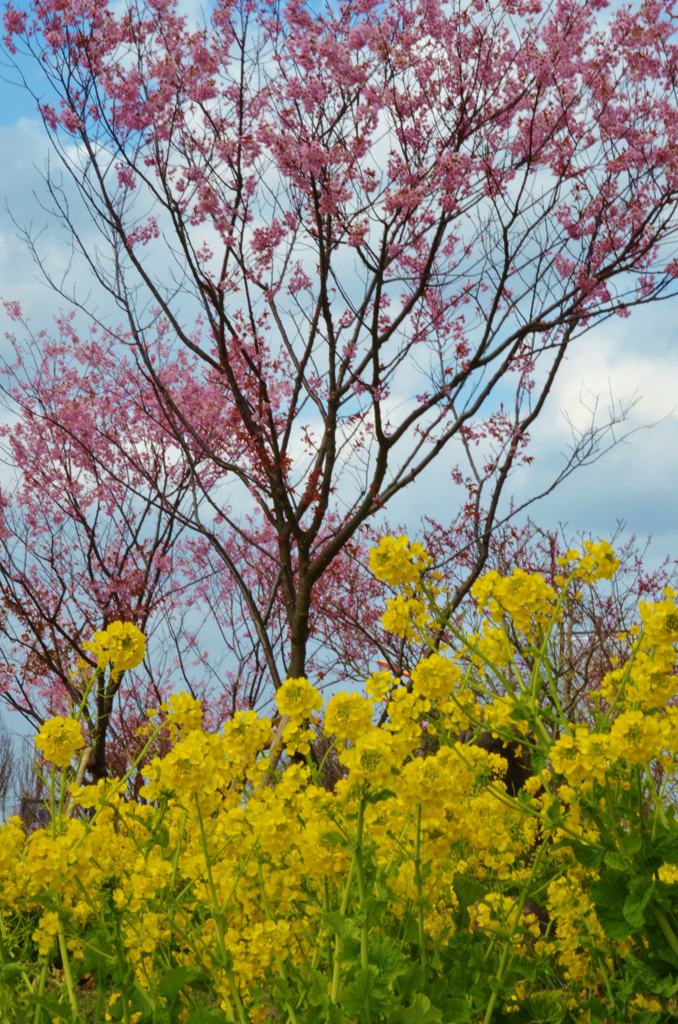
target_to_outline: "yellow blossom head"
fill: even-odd
[[[423,697],[438,705],[448,700],[454,692],[461,675],[461,669],[455,664],[436,652],[419,663],[412,673],[412,691],[415,695]]]
[[[383,537],[380,541],[378,547],[371,549],[369,557],[371,570],[374,576],[379,580],[393,586],[416,583],[424,569],[433,561],[419,542],[409,543],[409,539],[406,535],[402,535],[397,538],[390,536]]]
[[[324,725],[325,736],[334,736],[338,739],[355,743],[358,737],[363,735],[371,728],[373,712],[373,706],[368,700],[356,693],[339,693],[330,700],[326,710]]]
[[[349,769],[349,783],[369,783],[373,785],[380,785],[388,778],[396,764],[396,756],[391,738],[383,731],[374,729],[357,740],[356,745],[342,752],[339,757],[340,762]]]
[[[85,746],[80,723],[73,719],[56,716],[45,723],[41,728],[35,740],[35,746],[49,763],[62,767],[69,765],[77,750]]]
[[[115,674],[137,667],[142,662],[145,655],[145,636],[133,623],[117,621],[109,624],[106,630],[95,632],[93,641],[83,642],[83,647],[90,650],[97,655],[97,663],[99,668],[104,668],[110,663]]]
[[[289,716],[293,721],[298,722],[310,718],[313,712],[321,710],[323,702],[321,694],[304,677],[287,679],[283,685],[279,688],[276,694],[276,702],[280,714]]]
[[[614,550],[607,541],[601,540],[597,545],[589,541],[583,542],[586,553],[580,560],[576,574],[586,582],[593,583],[602,579],[609,580],[614,576],[620,564],[619,560],[615,558]]]

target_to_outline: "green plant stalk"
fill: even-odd
[[[602,721],[601,725],[607,725],[610,723],[612,714],[619,700],[624,692],[626,684],[629,678],[637,654],[640,649],[640,645],[644,635],[644,629],[642,629],[636,641],[632,646],[631,654],[629,659],[625,666],[624,672],[618,686],[617,691]]]
[[[159,725],[154,731],[124,776],[117,781],[106,795],[109,797],[115,795],[129,780],[157,736],[162,730],[163,726]],[[94,814],[88,823],[88,827],[74,844],[72,848],[73,852],[77,850],[86,837],[107,803],[103,803],[96,810]]]
[[[541,688],[540,671],[542,663],[548,663],[547,652],[550,639],[554,628],[559,619],[560,612],[563,606],[571,585],[575,577],[575,571],[573,571],[563,585],[555,607],[549,619],[546,631],[542,639],[535,662],[530,690],[530,703],[531,709],[536,717],[536,699]],[[556,694],[556,704],[560,715],[566,728],[570,731],[566,721]]]
[[[48,964],[47,957],[44,958],[39,979],[37,996],[39,1000],[44,994]],[[37,1004],[34,1019],[34,1024],[40,1024],[40,1020],[42,1015],[42,1009],[40,1005]]]
[[[97,665],[86,687],[82,698],[77,710],[73,715],[76,721],[81,721],[86,703],[99,676],[103,674],[105,670]]]
[[[325,913],[329,913],[330,909],[330,905],[329,886],[327,876],[324,876],[324,904],[323,909]],[[331,945],[329,933],[326,931],[325,948],[325,954],[329,971],[332,962]]]
[[[223,923],[213,878],[210,856],[208,851],[203,819],[199,804],[197,794],[194,795],[201,838],[202,848],[205,860],[206,871],[211,898],[215,924],[219,941],[219,950],[225,968],[228,959],[226,952],[223,930]]]
[[[426,969],[427,962],[424,926],[423,903],[421,868],[421,804],[417,804],[416,834],[415,841],[415,858],[414,862],[415,872],[415,880],[417,892],[417,917],[418,939],[420,951],[420,960],[422,968]]]
[[[651,767],[649,762],[645,762],[643,766],[646,778],[654,800],[654,810],[652,832],[652,839],[655,840],[658,820],[666,828],[668,828],[668,822],[662,806],[662,801],[667,780],[668,780],[668,773],[666,773],[661,793],[658,793],[651,771]],[[639,776],[640,804],[638,809],[642,816],[642,781]],[[638,772],[640,777],[640,766],[638,766]]]
[[[361,797],[358,810],[357,827],[357,847],[355,852],[356,868],[360,906],[363,913],[366,901],[366,893],[362,845],[363,839],[364,811],[365,804],[363,796]],[[361,968],[368,968],[368,929],[367,918],[361,923]]]
[[[660,928],[673,952],[678,956],[678,939],[672,928],[660,908],[650,902],[650,909],[657,923]]]
[[[117,934],[116,953],[119,973],[122,980],[120,986],[123,1011],[123,1019],[126,1024],[130,1024],[130,1012],[128,996],[128,987],[126,979],[127,973],[125,959],[125,954],[121,948],[120,943],[120,927],[118,923],[117,929],[118,935]]]
[[[546,657],[543,662],[543,667],[547,677],[550,692],[556,708],[560,722],[566,732],[571,735],[574,733],[565,715],[563,710],[555,681],[552,672],[552,666]]]
[[[336,1004],[338,996],[340,977],[340,966],[341,938],[338,932],[335,935],[335,942],[332,983],[330,997],[331,1002]],[[355,867],[355,852],[354,854],[351,863],[342,898],[340,910],[341,915],[345,916],[348,905]]]
[[[257,863],[258,880],[265,914],[267,920],[273,921],[273,917],[271,913],[264,885],[260,859]],[[288,977],[287,972],[280,957],[276,955],[275,960],[280,975],[286,982]],[[296,1018],[294,1009],[290,1003],[286,1001],[285,1005],[292,1024],[296,1024]]]
[[[185,931],[175,922],[174,927],[177,934],[186,944],[195,958],[196,965],[199,966],[205,975],[209,975],[213,967],[213,963],[208,963],[202,955],[202,951],[196,947],[194,942],[192,942],[190,934]],[[236,1024],[235,1015],[230,1001],[227,995],[222,991],[219,996],[223,999],[227,1007],[226,1014],[228,1019],[231,1024]]]
[[[219,949],[226,974],[241,1024],[248,1024],[249,1018],[245,1011],[239,992],[231,971],[227,966],[227,958],[223,925],[223,916],[220,909],[212,874],[210,857],[208,852],[204,824],[197,794],[194,794],[204,856],[210,892],[212,899],[215,924],[219,941]]]
[[[72,1011],[77,1019],[79,1015],[79,1009],[71,970],[63,924],[59,915],[58,938],[60,952],[63,964],[64,978],[67,989],[69,1001]]]
[[[249,1020],[248,1016],[245,1011],[238,988],[230,968],[225,968],[225,971],[229,985],[236,1007],[241,1024],[246,1024]]]
[[[95,1007],[95,1019],[94,1024],[100,1024],[101,1020],[101,1012],[103,1000],[104,991],[103,990],[103,985],[99,984],[97,986],[97,991]]]
[[[509,959],[511,941],[519,925],[521,915],[537,869],[547,845],[551,838],[551,831],[545,837],[534,860],[529,876],[521,890],[515,910],[513,922],[508,934],[504,941],[499,967],[496,977],[498,986],[492,991],[482,1024],[490,1024],[498,996],[499,987],[503,979]],[[485,956],[486,959],[494,944],[492,941]]]
[[[604,961],[599,951],[596,951],[596,960],[602,975],[612,1011],[616,1011],[616,1002],[612,990],[609,977],[605,967]]]

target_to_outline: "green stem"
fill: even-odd
[[[491,995],[482,1024],[490,1024],[505,972],[512,940],[519,925],[520,919],[539,864],[547,845],[551,838],[550,831],[545,837],[535,857],[529,876],[521,890],[518,900],[512,925],[504,942],[498,970],[496,976],[497,983]],[[492,942],[486,954],[487,957],[493,945]]]
[[[230,989],[237,1009],[240,1024],[248,1024],[248,1018],[245,1012],[238,988],[236,984],[231,970],[226,967],[225,971],[229,984]]]
[[[415,844],[415,858],[414,862],[415,872],[415,880],[417,891],[417,910],[418,940],[420,951],[420,958],[421,966],[426,970],[426,948],[424,928],[424,920],[422,890],[421,863],[421,805],[417,804],[417,818]]]
[[[653,904],[650,904],[650,909],[656,921],[674,954],[678,955],[678,939],[666,918],[661,910]]]
[[[273,917],[271,913],[265,889],[260,859],[257,863],[259,885],[265,914],[267,920],[274,921]],[[282,960],[277,954],[275,958],[278,971],[283,980],[287,981],[287,973]],[[286,1001],[285,1005],[292,1024],[296,1024],[296,1018],[294,1009],[290,1003]]]
[[[60,909],[62,908],[58,905],[59,914],[58,925],[58,947],[63,965],[63,978],[66,982],[66,987],[69,994],[69,1001],[76,1019],[77,1020],[79,1016],[78,1005],[78,1001],[71,971],[71,962],[69,958],[69,951],[66,941],[66,934],[63,930],[63,923],[61,920]]]
[[[42,966],[38,986],[38,998],[41,998],[44,994],[48,964],[47,958],[44,958]],[[39,1004],[36,1008],[34,1020],[34,1024],[40,1024],[40,1020],[42,1015],[42,1009]]]
[[[361,797],[358,810],[357,829],[357,847],[355,853],[360,909],[364,912],[366,900],[366,893],[362,845],[364,817],[364,798]],[[361,925],[361,968],[368,968],[368,926],[366,916]]]
[[[103,983],[97,983],[97,991],[95,1009],[95,1024],[100,1024],[101,1020],[101,1012],[104,992]]]
[[[338,996],[340,977],[340,967],[341,939],[340,934],[336,931],[335,940],[333,974],[330,998],[332,1003],[336,1004]],[[340,911],[341,915],[345,916],[348,905],[355,867],[355,852],[354,854],[351,863],[342,899]]]

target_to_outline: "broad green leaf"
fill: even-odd
[[[651,994],[666,998],[672,997],[678,990],[678,983],[674,977],[670,975],[662,978],[648,965],[632,954],[627,954],[625,958],[626,968],[635,976],[640,979]]]
[[[645,924],[645,909],[654,894],[654,883],[652,878],[647,877],[633,878],[629,886],[630,892],[624,903],[623,913],[626,919],[635,930],[641,930]]]
[[[349,1015],[358,1015],[373,1003],[377,988],[378,980],[376,967],[360,968],[356,973],[355,980],[350,984],[346,986],[341,996],[341,1007]]]
[[[396,796],[395,792],[385,788],[368,794],[364,798],[368,804],[375,804],[394,797]]]
[[[186,1024],[225,1024],[228,1020],[227,1015],[222,1011],[218,1009],[208,1009],[203,1007],[191,1011],[188,1016]]]
[[[659,836],[653,845],[654,852],[656,856],[661,858],[665,862],[671,864],[678,864],[678,832],[674,831],[666,831]]]
[[[398,984],[399,996],[402,1003],[412,1003],[415,994],[425,985],[425,976],[424,969],[419,962],[412,962],[404,974],[400,979]]]
[[[440,1010],[431,1006],[430,999],[422,993],[417,993],[410,1007],[399,1006],[395,1007],[388,1018],[389,1024],[437,1024],[442,1021],[442,1014]]]
[[[334,932],[338,934],[341,938],[354,937],[358,934],[358,929],[355,923],[351,918],[347,918],[338,911],[332,911],[322,915],[321,920]]]
[[[627,882],[626,876],[622,873],[607,869],[601,876],[599,880],[591,885],[590,893],[595,905],[596,914],[603,930],[608,937],[614,939],[622,939],[627,937],[635,930],[624,914],[624,906],[628,895]]]
[[[325,843],[331,846],[338,846],[336,845],[344,846],[347,842],[346,837],[339,832],[335,831],[330,831],[323,834],[322,839]]]
[[[173,1002],[181,990],[187,985],[204,988],[206,980],[201,971],[196,966],[182,965],[165,973],[157,985],[158,993]]]
[[[368,950],[369,964],[375,966],[378,972],[380,980],[386,984],[390,984],[395,978],[405,973],[407,967],[400,949],[393,939],[387,936],[370,942]]]

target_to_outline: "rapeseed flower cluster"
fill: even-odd
[[[136,766],[145,780],[137,798],[129,797],[128,777],[75,786],[69,764],[84,742],[77,718],[52,719],[37,738],[44,758],[62,769],[61,786],[75,803],[75,813],[57,811],[50,824],[26,837],[17,818],[0,827],[0,911],[4,962],[24,965],[11,976],[16,1008],[33,1006],[43,975],[58,956],[63,966],[62,1002],[76,1020],[78,979],[95,975],[107,993],[101,1010],[106,1021],[199,1020],[205,994],[232,1024],[364,1020],[491,1021],[495,1011],[526,1019],[542,999],[553,999],[576,1021],[588,1021],[591,1005],[610,1007],[610,1020],[626,1014],[672,1011],[670,986],[661,973],[661,958],[678,935],[672,901],[678,887],[678,838],[665,807],[678,753],[678,709],[673,708],[676,629],[673,595],[641,609],[641,627],[629,637],[629,660],[604,679],[591,722],[569,722],[552,698],[544,643],[564,589],[579,578],[606,579],[616,562],[609,546],[594,544],[583,558],[573,552],[558,590],[539,577],[486,575],[473,588],[484,622],[453,649],[441,645],[434,594],[418,588],[418,575],[431,561],[405,538],[390,538],[375,553],[376,572],[426,611],[417,628],[430,650],[405,681],[381,671],[367,679],[364,693],[337,693],[327,703],[307,678],[288,679],[277,692],[278,720],[241,710],[216,734],[205,730],[201,702],[178,693],[149,716],[146,747]],[[321,736],[343,775],[330,787],[310,752]],[[533,768],[516,797],[505,782],[516,745]],[[535,643],[531,674],[523,676],[507,627]],[[277,766],[269,752],[277,728],[287,754],[307,753],[305,764],[289,755]],[[487,689],[488,672],[501,681],[509,666],[514,676],[502,693]],[[171,744],[164,756],[151,756],[154,738],[165,729]],[[114,670],[128,664],[112,643],[103,648]],[[460,741],[463,732],[494,737],[494,746]]]
[[[417,542],[410,544],[409,539],[405,534],[397,538],[390,536],[383,537],[376,548],[371,549],[369,559],[370,569],[376,579],[397,587],[418,582],[422,572],[431,564],[432,560],[421,544]]]
[[[48,721],[41,727],[35,740],[36,747],[42,754],[46,761],[58,767],[64,767],[68,766],[78,750],[86,745],[84,740],[80,723],[70,718],[56,716]]]
[[[114,621],[108,625],[105,630],[95,632],[93,640],[83,643],[83,648],[90,650],[97,655],[97,662],[98,668],[102,669],[110,664],[114,675],[135,668],[142,663],[145,653],[145,635],[132,623],[124,623],[120,621]]]

